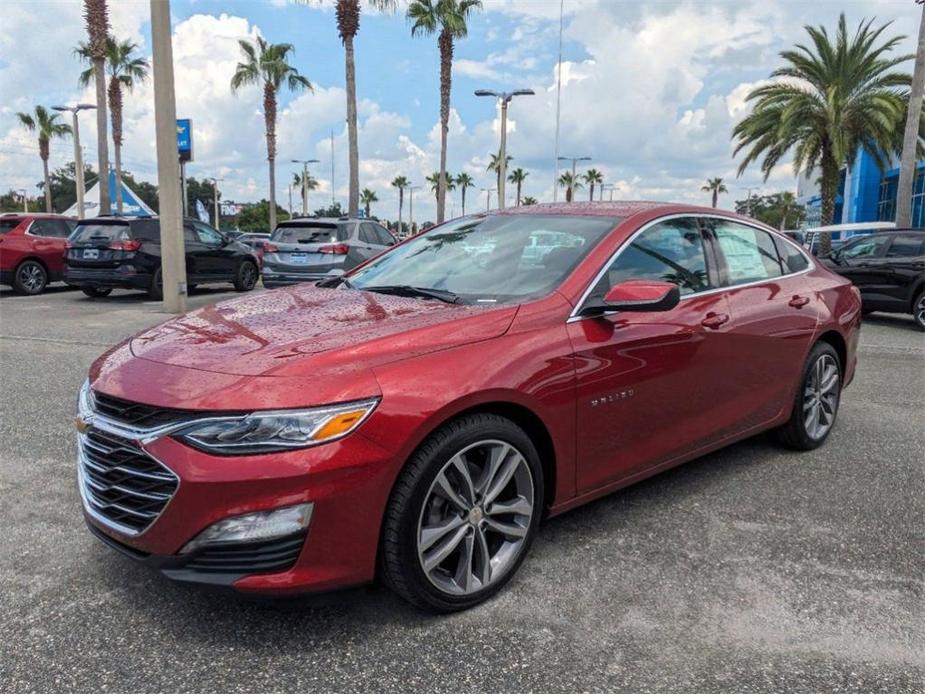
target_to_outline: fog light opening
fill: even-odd
[[[232,543],[247,543],[273,539],[307,531],[313,511],[313,502],[298,505],[226,518],[209,526],[181,549],[180,555],[189,554],[205,546]]]

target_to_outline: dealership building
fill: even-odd
[[[885,172],[880,169],[872,156],[862,149],[859,153],[852,168],[842,170],[833,223],[851,223],[895,220],[897,190],[899,171],[898,159],[891,160],[889,169]],[[821,201],[818,184],[819,168],[810,176],[801,176],[798,182],[797,191],[798,200],[806,209],[805,228],[820,226],[821,212]],[[925,160],[918,162],[913,190],[913,207],[912,226],[925,228]]]

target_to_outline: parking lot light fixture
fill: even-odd
[[[308,164],[315,163],[320,163],[320,160],[314,159],[301,160],[299,159],[292,159],[291,163],[301,163],[303,166],[303,172],[301,181],[302,203],[302,217],[308,216],[308,190],[307,186],[308,170]]]
[[[407,188],[409,192],[409,215],[410,219],[409,226],[409,235],[414,235],[414,226],[413,203],[413,199],[414,191],[422,189],[420,185],[409,184]]]
[[[491,193],[496,189],[492,188],[488,188],[484,187],[480,190],[487,194],[486,203],[486,212],[490,212],[490,203]]]
[[[218,183],[225,180],[222,178],[211,177],[209,180],[213,182],[213,191],[214,213],[215,228],[220,230],[219,198],[218,191]]]
[[[505,203],[506,161],[506,137],[508,105],[514,96],[531,95],[536,93],[531,89],[521,89],[508,92],[498,92],[491,90],[480,89],[473,92],[477,96],[488,96],[496,98],[501,104],[501,127],[498,172],[499,181],[498,188],[499,209],[504,209]]]
[[[96,105],[87,103],[79,103],[72,106],[58,105],[51,108],[59,112],[70,112],[72,115],[72,128],[74,151],[75,173],[75,182],[78,211],[78,219],[84,219],[85,213],[85,208],[84,199],[85,193],[84,170],[79,135],[79,131],[78,112],[82,110],[96,109]]]
[[[574,184],[576,180],[576,166],[578,161],[591,161],[591,156],[569,157],[565,157],[561,156],[557,158],[560,161],[571,161],[572,163],[571,171],[572,175],[571,182],[569,188],[569,193],[568,197],[570,201],[574,201]]]
[[[24,212],[28,213],[29,211],[28,206],[28,202],[27,193],[26,189],[21,188],[15,190],[21,197],[23,201],[23,208]]]

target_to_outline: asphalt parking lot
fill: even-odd
[[[7,692],[92,691],[545,691],[922,692],[925,686],[925,339],[906,317],[874,316],[863,327],[858,376],[844,396],[838,424],[826,447],[809,454],[789,454],[762,436],[683,466],[546,523],[525,565],[501,596],[467,613],[438,618],[417,613],[380,587],[336,595],[324,602],[254,603],[235,596],[176,585],[113,553],[85,531],[74,481],[73,400],[92,360],[108,346],[166,316],[138,293],[118,292],[103,301],[55,288],[40,297],[20,297],[0,291],[0,607],[0,690]],[[226,297],[229,293],[205,291],[190,298],[193,307]]]

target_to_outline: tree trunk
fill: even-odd
[[[114,148],[114,161],[116,188],[115,193],[117,214],[122,215],[123,209],[121,156],[122,136],[122,94],[120,84],[116,78],[111,78],[109,86],[109,103],[111,114],[112,133]]]
[[[589,195],[589,201],[594,201],[594,192],[595,186],[594,182],[591,182],[589,188],[590,188]]]
[[[109,185],[109,164],[107,116],[107,101],[105,71],[105,61],[102,57],[93,59],[94,77],[96,91],[97,113],[98,163],[100,198],[99,214],[111,215],[111,205]]]
[[[46,208],[46,212],[50,213],[54,212],[53,207],[49,171],[47,157],[43,157],[44,188]]]
[[[451,77],[453,54],[453,37],[445,28],[441,32],[438,40],[440,52],[440,82],[441,104],[440,110],[441,122],[441,144],[439,178],[437,185],[437,224],[441,224],[445,220],[447,146],[451,88]]]
[[[402,216],[403,212],[403,188],[399,187],[399,233],[403,234]]]
[[[833,223],[839,176],[839,167],[829,151],[822,154],[821,171],[821,184],[820,188],[821,202],[821,215],[820,226],[827,226]],[[822,233],[820,237],[820,254],[825,255],[831,251],[831,233]]]
[[[359,200],[359,179],[358,172],[359,162],[358,149],[355,62],[353,36],[348,36],[344,38],[346,77],[348,142],[349,152],[349,178],[348,215],[354,219],[357,215]]]
[[[517,207],[521,206],[521,198],[522,182],[518,180],[517,185],[517,198],[516,205]]]
[[[568,203],[572,202],[572,188],[569,184],[566,189],[566,202]]]
[[[276,136],[275,130],[276,124],[276,97],[275,90],[272,84],[264,83],[264,108],[269,174],[269,196],[270,208],[269,213],[270,233],[275,230],[277,221],[276,202],[275,172]]]
[[[466,191],[466,186],[462,186],[461,191],[461,200],[462,212],[462,216],[465,216]]]
[[[918,147],[923,96],[925,96],[925,6],[923,6],[914,71],[905,127],[897,192],[896,217],[897,228],[912,227],[912,199]]]
[[[712,206],[714,209],[717,207],[718,201],[718,190],[714,189],[712,193]]]

